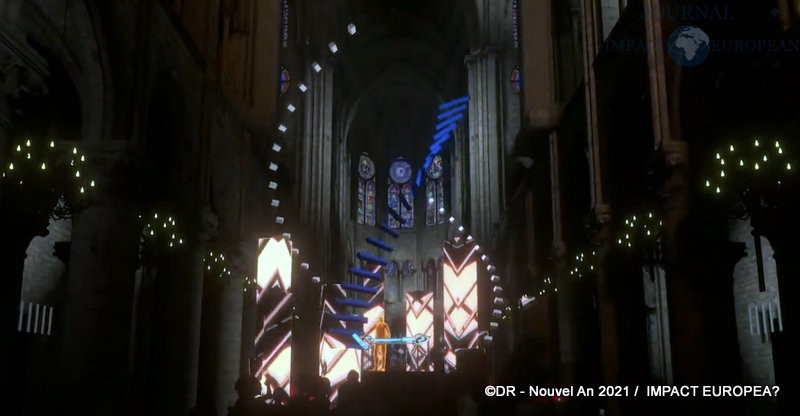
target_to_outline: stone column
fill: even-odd
[[[796,392],[800,382],[796,379],[800,365],[795,358],[800,346],[800,309],[792,299],[800,290],[800,281],[796,278],[800,273],[800,261],[797,254],[800,253],[800,243],[796,237],[800,224],[796,214],[796,208],[787,205],[777,212],[768,211],[754,214],[751,219],[754,229],[768,238],[773,249],[778,276],[778,283],[783,331],[774,333],[772,337],[775,375],[776,385],[780,387],[778,402],[780,414],[796,414],[800,409],[800,398],[795,394],[781,394],[785,392]]]
[[[61,367],[52,373],[59,381],[52,390],[61,393],[60,405],[79,414],[92,415],[125,414],[129,397],[129,373],[131,322],[134,287],[134,275],[138,266],[137,255],[141,231],[137,210],[125,190],[133,188],[131,166],[134,157],[126,143],[111,142],[88,152],[90,170],[96,170],[97,187],[92,189],[80,203],[74,205],[72,244],[65,306],[62,319],[60,356]]]
[[[333,111],[333,77],[332,68],[324,68],[320,73],[314,72],[309,62],[307,72],[308,90],[305,94],[305,119],[301,150],[303,171],[301,179],[301,189],[300,212],[302,221],[310,226],[310,229],[318,231],[319,238],[315,250],[321,253],[320,270],[327,270],[328,260],[328,251],[331,239],[331,200],[333,149],[332,117]]]
[[[237,397],[234,387],[235,383],[240,376],[240,362],[248,362],[247,357],[241,357],[242,346],[243,298],[245,283],[244,278],[249,274],[243,267],[234,267],[232,276],[225,278],[206,275],[204,284],[200,376],[197,406],[201,411],[216,415],[226,415],[228,407],[234,404]],[[234,263],[240,263],[238,259],[234,258]],[[248,292],[256,293],[251,287]]]
[[[470,225],[478,241],[491,241],[495,233],[495,226],[500,222],[503,199],[502,180],[502,159],[503,151],[502,128],[503,118],[502,91],[500,87],[499,57],[496,49],[485,49],[471,53],[466,59],[468,78],[468,91],[471,98],[469,105],[469,187]]]
[[[569,286],[567,268],[567,252],[564,237],[561,177],[561,167],[557,133],[551,132],[548,139],[549,144],[552,214],[553,240],[552,254],[554,265],[554,275],[556,286],[559,290],[556,297],[557,307],[557,321],[559,345],[560,382],[565,385],[574,385],[575,343],[575,330],[573,297],[574,293],[570,290],[564,290]]]
[[[602,385],[619,385],[620,362],[619,331],[616,295],[613,290],[608,262],[609,252],[611,248],[612,240],[610,233],[611,211],[607,205],[596,205],[595,210],[596,220],[600,227],[594,237],[597,256],[596,288],[600,329],[600,339],[602,374]],[[620,414],[620,403],[618,398],[608,397],[603,402],[607,415],[616,416]]]
[[[160,262],[155,283],[154,327],[152,366],[152,383],[153,411],[163,415],[185,414],[196,404],[200,342],[201,306],[202,302],[205,246],[202,236],[190,234],[186,245],[169,254]]]

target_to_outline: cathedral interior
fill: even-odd
[[[1,411],[4,415],[372,415],[707,415],[771,416],[800,414],[800,311],[791,298],[800,292],[800,81],[800,0],[0,0],[0,341]]]

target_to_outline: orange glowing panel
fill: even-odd
[[[346,381],[348,373],[352,370],[357,371],[360,376],[361,371],[360,367],[362,350],[350,348],[334,336],[323,333],[320,345],[320,375],[327,378],[330,382],[331,386],[330,398],[333,402],[338,395],[338,388]]]
[[[291,311],[293,300],[291,291],[292,275],[291,241],[278,237],[259,240],[257,263],[257,280],[258,286],[256,293],[258,332],[255,342],[256,360],[251,364],[255,378],[267,380],[271,389],[283,389],[290,394],[291,372],[291,332],[292,315]]]
[[[409,353],[405,371],[414,372],[429,372],[433,371],[433,363],[429,358],[429,353],[433,345],[434,329],[434,296],[433,292],[419,292],[408,292],[405,297],[406,311],[406,337],[413,337],[420,335],[424,335],[428,337],[427,341],[420,345],[412,344],[408,346]]]
[[[336,284],[327,287],[324,294],[321,338],[320,347],[320,375],[327,378],[331,384],[330,398],[333,402],[338,395],[338,389],[345,380],[351,369],[361,373],[361,350],[353,347],[354,341],[346,335],[331,330],[335,328],[343,330],[348,328],[348,323],[335,319],[333,315],[347,313],[346,309],[337,305],[336,299],[346,297],[347,293],[340,285]]]
[[[446,242],[444,249],[443,274],[443,294],[445,349],[445,371],[450,372],[456,368],[456,350],[466,348],[473,348],[477,345],[479,332],[478,311],[478,270],[477,247],[474,241],[461,243],[457,239],[455,243]]]

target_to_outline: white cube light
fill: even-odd
[[[282,237],[287,240],[291,240],[291,234],[289,233],[284,233],[283,232]]]
[[[291,113],[295,112],[296,108],[293,104],[288,104],[287,107],[288,111],[293,112]]]
[[[493,293],[496,295],[501,295],[503,292],[503,288],[500,286],[494,286],[492,289]]]
[[[494,309],[492,312],[492,317],[498,319],[502,317],[503,313],[500,309]]]
[[[299,90],[304,93],[308,90],[308,88],[304,83],[300,83],[298,87]]]
[[[487,261],[488,260],[488,256],[484,254],[484,255],[481,256],[481,260],[483,261]]]
[[[282,133],[285,133],[287,131],[287,127],[285,125],[281,124],[278,126],[278,130]]]
[[[494,305],[499,307],[504,305],[505,302],[503,298],[499,297],[495,297],[493,301]]]
[[[298,248],[292,248],[291,252],[292,256],[298,256],[299,254],[300,253]]]
[[[301,269],[304,270],[308,270],[310,266],[309,265],[309,264],[304,262],[300,264]]]
[[[455,221],[455,218],[451,216],[448,220],[451,224],[452,223]]]
[[[271,206],[276,208],[280,206],[280,201],[276,199],[273,199],[271,202]]]
[[[276,182],[272,181],[270,181],[268,185],[269,188],[274,190],[277,189],[278,185]]]
[[[496,275],[492,275],[490,279],[492,283],[499,283],[501,281],[500,276]]]
[[[284,224],[284,217],[280,216],[279,216],[277,217],[276,218],[276,223],[281,225]]]
[[[493,337],[489,335],[488,335],[483,338],[485,342],[490,343],[493,341]]]
[[[466,241],[472,241],[473,239],[474,238],[470,235],[468,235],[466,239],[468,240]]]
[[[277,153],[278,152],[280,152],[282,148],[279,144],[275,143],[274,143],[272,147],[272,150]]]
[[[458,229],[459,232],[463,232],[464,231],[464,227],[463,226],[459,226]]]
[[[274,163],[270,163],[269,168],[270,171],[274,171],[273,172],[278,170],[278,165]]]
[[[497,330],[499,327],[499,323],[497,322],[490,322],[489,326],[491,330]]]
[[[494,265],[488,265],[486,269],[488,272],[493,273],[496,269]]]
[[[347,26],[348,33],[351,35],[353,35],[357,33],[357,29],[355,24],[351,23]]]
[[[313,68],[315,72],[319,73],[322,69],[321,65],[315,61],[315,62],[312,63],[312,68]]]
[[[334,54],[338,52],[338,47],[335,42],[330,42],[328,46],[329,46],[329,50]]]
[[[319,284],[321,281],[321,280],[319,276],[314,276],[313,275],[312,280],[315,284]]]

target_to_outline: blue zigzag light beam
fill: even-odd
[[[437,117],[438,123],[436,126],[436,132],[433,137],[434,141],[429,148],[430,152],[426,158],[424,163],[418,172],[415,183],[419,187],[421,185],[424,172],[428,169],[436,156],[442,151],[442,147],[447,140],[451,137],[451,133],[458,127],[458,121],[463,119],[468,108],[469,96],[464,96],[442,104],[438,108],[440,113]]]

